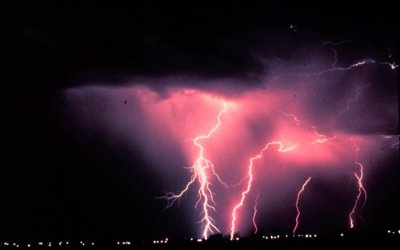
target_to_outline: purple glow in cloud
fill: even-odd
[[[353,177],[352,167],[354,163],[353,152],[354,142],[359,148],[357,163],[366,160],[369,156],[382,161],[390,154],[399,152],[382,152],[378,150],[382,143],[394,144],[396,131],[389,128],[398,125],[397,96],[386,92],[384,100],[377,93],[371,78],[377,67],[396,80],[397,64],[380,62],[370,59],[365,59],[346,67],[339,67],[335,64],[311,77],[308,73],[294,78],[290,68],[273,67],[281,78],[264,76],[264,83],[255,87],[248,87],[243,83],[230,88],[229,80],[203,80],[187,78],[190,84],[174,84],[174,77],[165,78],[166,84],[162,89],[145,83],[122,87],[106,87],[92,86],[68,89],[65,93],[66,103],[72,107],[75,118],[88,130],[98,130],[107,135],[123,137],[132,144],[140,145],[141,151],[153,165],[155,173],[169,190],[179,190],[184,186],[188,196],[199,194],[196,204],[188,204],[191,200],[180,193],[172,198],[180,198],[187,211],[192,205],[194,213],[188,212],[196,229],[200,228],[200,235],[205,238],[218,231],[231,234],[232,240],[236,233],[248,233],[255,218],[251,214],[253,207],[245,201],[254,199],[259,195],[252,190],[261,190],[259,198],[270,202],[257,204],[257,216],[261,216],[264,210],[276,211],[275,202],[291,204],[290,196],[297,192],[296,180],[304,179],[305,174],[314,180],[325,177],[334,180],[344,176]],[[248,161],[267,144],[280,142],[280,146],[263,152],[249,173]],[[373,172],[373,164],[363,163],[363,173]],[[363,177],[356,173],[358,185],[368,186]],[[352,221],[357,220],[353,216],[358,207],[356,202],[350,216]],[[343,74],[352,74],[355,70],[357,74],[349,81]],[[201,146],[196,140],[202,135],[208,135],[206,140],[201,140]],[[354,99],[354,89],[364,86]],[[240,183],[237,185],[224,185],[218,179],[228,183]],[[370,70],[361,76],[356,70],[366,70]],[[382,113],[377,105],[387,107]],[[127,100],[128,105],[121,105],[122,100]],[[312,220],[302,214],[302,220]],[[203,81],[202,85],[192,84],[197,81]],[[261,228],[268,228],[269,224],[262,224]],[[224,104],[223,117],[219,115]],[[290,147],[290,152],[280,153]],[[184,171],[194,174],[188,177]],[[201,202],[203,209],[195,205]],[[206,164],[195,165],[206,160]],[[343,221],[347,215],[343,210]],[[202,156],[199,160],[199,146]],[[189,190],[192,185],[195,192]],[[348,188],[347,192],[356,192]],[[385,137],[393,135],[393,139]],[[213,216],[208,215],[212,210]]]

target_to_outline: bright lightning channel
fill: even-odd
[[[329,140],[331,140],[336,139],[336,135],[335,135],[331,137],[327,137],[326,135],[318,133],[314,125],[312,128],[314,130],[314,134],[319,138],[314,141],[310,143],[313,144],[317,144],[317,143],[321,144],[327,142]]]
[[[293,235],[296,234],[297,229],[299,224],[299,221],[301,213],[299,206],[299,204],[301,196],[309,182],[310,182],[311,178],[312,177],[308,177],[307,179],[302,186],[297,195],[297,197],[295,205],[296,206],[297,214],[295,220],[295,225],[293,229]]]
[[[349,214],[349,220],[350,228],[354,228],[355,224],[354,223],[354,219],[353,217],[358,205],[358,204],[363,194],[364,200],[362,207],[364,206],[367,200],[367,193],[365,187],[364,189],[363,181],[364,171],[364,167],[362,163],[358,162],[357,158],[358,152],[361,149],[355,144],[354,143],[355,149],[356,161],[354,162],[359,168],[359,173],[355,172],[354,175],[357,180],[358,188],[358,192],[351,211]]]
[[[226,185],[217,174],[214,168],[214,164],[210,160],[205,157],[205,150],[203,146],[200,142],[205,139],[208,139],[217,131],[221,124],[221,116],[227,112],[227,103],[223,102],[223,107],[219,112],[217,116],[217,123],[207,134],[198,136],[193,139],[193,144],[198,148],[199,152],[197,159],[190,168],[192,175],[189,182],[186,184],[185,188],[178,193],[168,193],[163,198],[167,199],[168,203],[167,207],[171,207],[175,201],[188,191],[191,185],[197,180],[199,184],[198,195],[195,207],[197,207],[201,202],[202,211],[201,213],[202,217],[200,221],[203,226],[203,231],[202,235],[204,239],[207,239],[209,235],[220,231],[215,224],[215,221],[210,214],[211,210],[215,212],[215,207],[214,194],[211,189],[210,174],[214,175],[222,184]],[[208,171],[211,170],[211,173]]]
[[[247,175],[248,181],[246,187],[246,188],[241,194],[241,198],[239,202],[235,205],[232,211],[231,228],[230,239],[233,240],[235,231],[236,231],[237,211],[240,208],[244,205],[244,202],[247,195],[251,190],[253,179],[253,171],[254,161],[261,159],[263,157],[263,153],[272,145],[277,145],[279,146],[278,151],[281,152],[287,152],[295,149],[298,145],[299,144],[296,144],[290,147],[286,148],[284,147],[283,143],[279,141],[274,141],[276,142],[270,142],[266,144],[258,154],[254,156],[249,159],[248,171]]]
[[[392,70],[394,70],[400,66],[395,63],[386,62],[382,62],[367,58],[359,61],[347,67],[338,67],[334,65],[333,66],[335,67],[331,67],[327,69],[321,71],[313,75],[321,76],[323,74],[331,72],[340,71],[346,71],[368,64],[376,64],[385,65],[389,66]],[[337,61],[337,59],[334,60]]]
[[[259,193],[256,198],[255,203],[253,207],[253,215],[252,220],[254,228],[254,234],[257,234],[258,230],[258,227],[256,221],[256,217],[258,212],[257,205],[258,207]]]

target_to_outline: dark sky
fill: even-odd
[[[364,3],[360,6],[336,6],[331,2],[317,6],[286,3],[282,6],[258,5],[189,3],[185,4],[154,3],[134,5],[100,4],[63,5],[59,6],[30,4],[2,7],[0,20],[1,58],[2,64],[1,105],[2,123],[0,178],[0,237],[5,239],[80,238],[120,237],[149,238],[167,235],[177,236],[189,234],[191,221],[181,215],[181,207],[163,211],[165,204],[154,198],[165,190],[152,175],[140,150],[122,141],[105,141],[102,135],[86,131],[72,121],[70,111],[63,101],[63,91],[68,88],[89,85],[94,82],[107,86],[125,86],[130,78],[145,78],[153,88],[162,90],[164,82],[157,80],[163,77],[181,75],[210,80],[232,78],[232,87],[255,88],[262,82],[261,75],[268,74],[270,70],[252,56],[254,51],[274,51],[287,61],[300,56],[295,52],[311,44],[333,41],[352,40],[341,48],[340,64],[348,65],[356,59],[370,57],[385,61],[389,53],[397,63],[397,31],[395,7],[380,2],[376,5]],[[367,228],[371,230],[396,226],[400,223],[397,201],[399,188],[399,169],[397,156],[384,160],[370,185],[371,206],[367,207],[365,213],[369,220]],[[398,134],[398,123],[390,133]],[[195,82],[194,86],[202,88],[201,83]],[[290,29],[290,25],[295,25],[296,32]]]

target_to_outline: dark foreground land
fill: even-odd
[[[308,239],[304,238],[298,239],[284,239],[268,240],[253,237],[240,239],[239,241],[231,241],[227,239],[213,239],[203,242],[177,241],[162,245],[157,245],[157,244],[137,246],[137,249],[167,249],[165,250],[188,249],[198,250],[207,249],[231,249],[235,250],[248,249],[314,249],[348,249],[352,248],[357,249],[363,249],[361,248],[372,249],[376,248],[383,249],[397,249],[400,245],[400,236],[396,237],[365,237],[339,238],[323,237],[315,239]]]
[[[210,237],[207,241],[195,239],[168,239],[167,244],[164,240],[142,241],[109,241],[105,240],[91,241],[58,241],[14,242],[1,242],[0,249],[61,249],[86,249],[90,250],[101,249],[118,249],[122,250],[135,249],[149,249],[172,250],[185,249],[189,250],[216,249],[294,249],[348,249],[352,248],[357,249],[398,249],[400,245],[400,232],[394,232],[396,233],[380,234],[329,235],[323,235],[316,237],[307,237],[303,235],[295,237],[291,235],[280,235],[278,239],[275,235],[271,240],[271,236],[262,236],[260,235],[237,239],[232,241],[228,238],[220,235]]]

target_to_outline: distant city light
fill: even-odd
[[[168,238],[164,239],[166,240],[153,240],[153,244],[166,244],[168,242]],[[131,242],[130,241],[126,241],[121,244],[127,245],[131,245]],[[191,239],[192,241],[192,238]]]
[[[2,248],[9,248],[11,245],[11,248],[35,248],[35,246],[45,246],[47,248],[56,248],[67,245],[71,243],[67,241],[49,241],[41,242],[43,241],[33,242],[14,242],[4,241],[0,243],[0,247],[5,246]],[[306,233],[308,234],[293,234],[292,237],[295,238],[302,238],[307,239],[317,238],[318,234]],[[383,234],[396,235],[391,237],[400,237],[400,229],[392,229],[390,230],[383,230]],[[260,235],[262,239],[269,240],[275,240],[280,239],[281,235],[279,233],[275,235]],[[92,241],[79,241],[79,245],[82,247],[89,246],[97,246],[96,242]],[[170,238],[166,237],[162,239],[149,241],[155,244],[167,244]],[[208,240],[201,238],[186,238],[186,240],[194,241],[198,243],[204,242]],[[132,245],[132,241],[117,241],[116,244],[119,245],[128,246]],[[339,237],[350,238],[351,240],[352,234],[347,235],[346,232],[339,232]],[[283,240],[289,240],[291,234],[283,234],[282,236]],[[230,239],[233,241],[238,241],[247,238],[234,237],[236,238]]]

